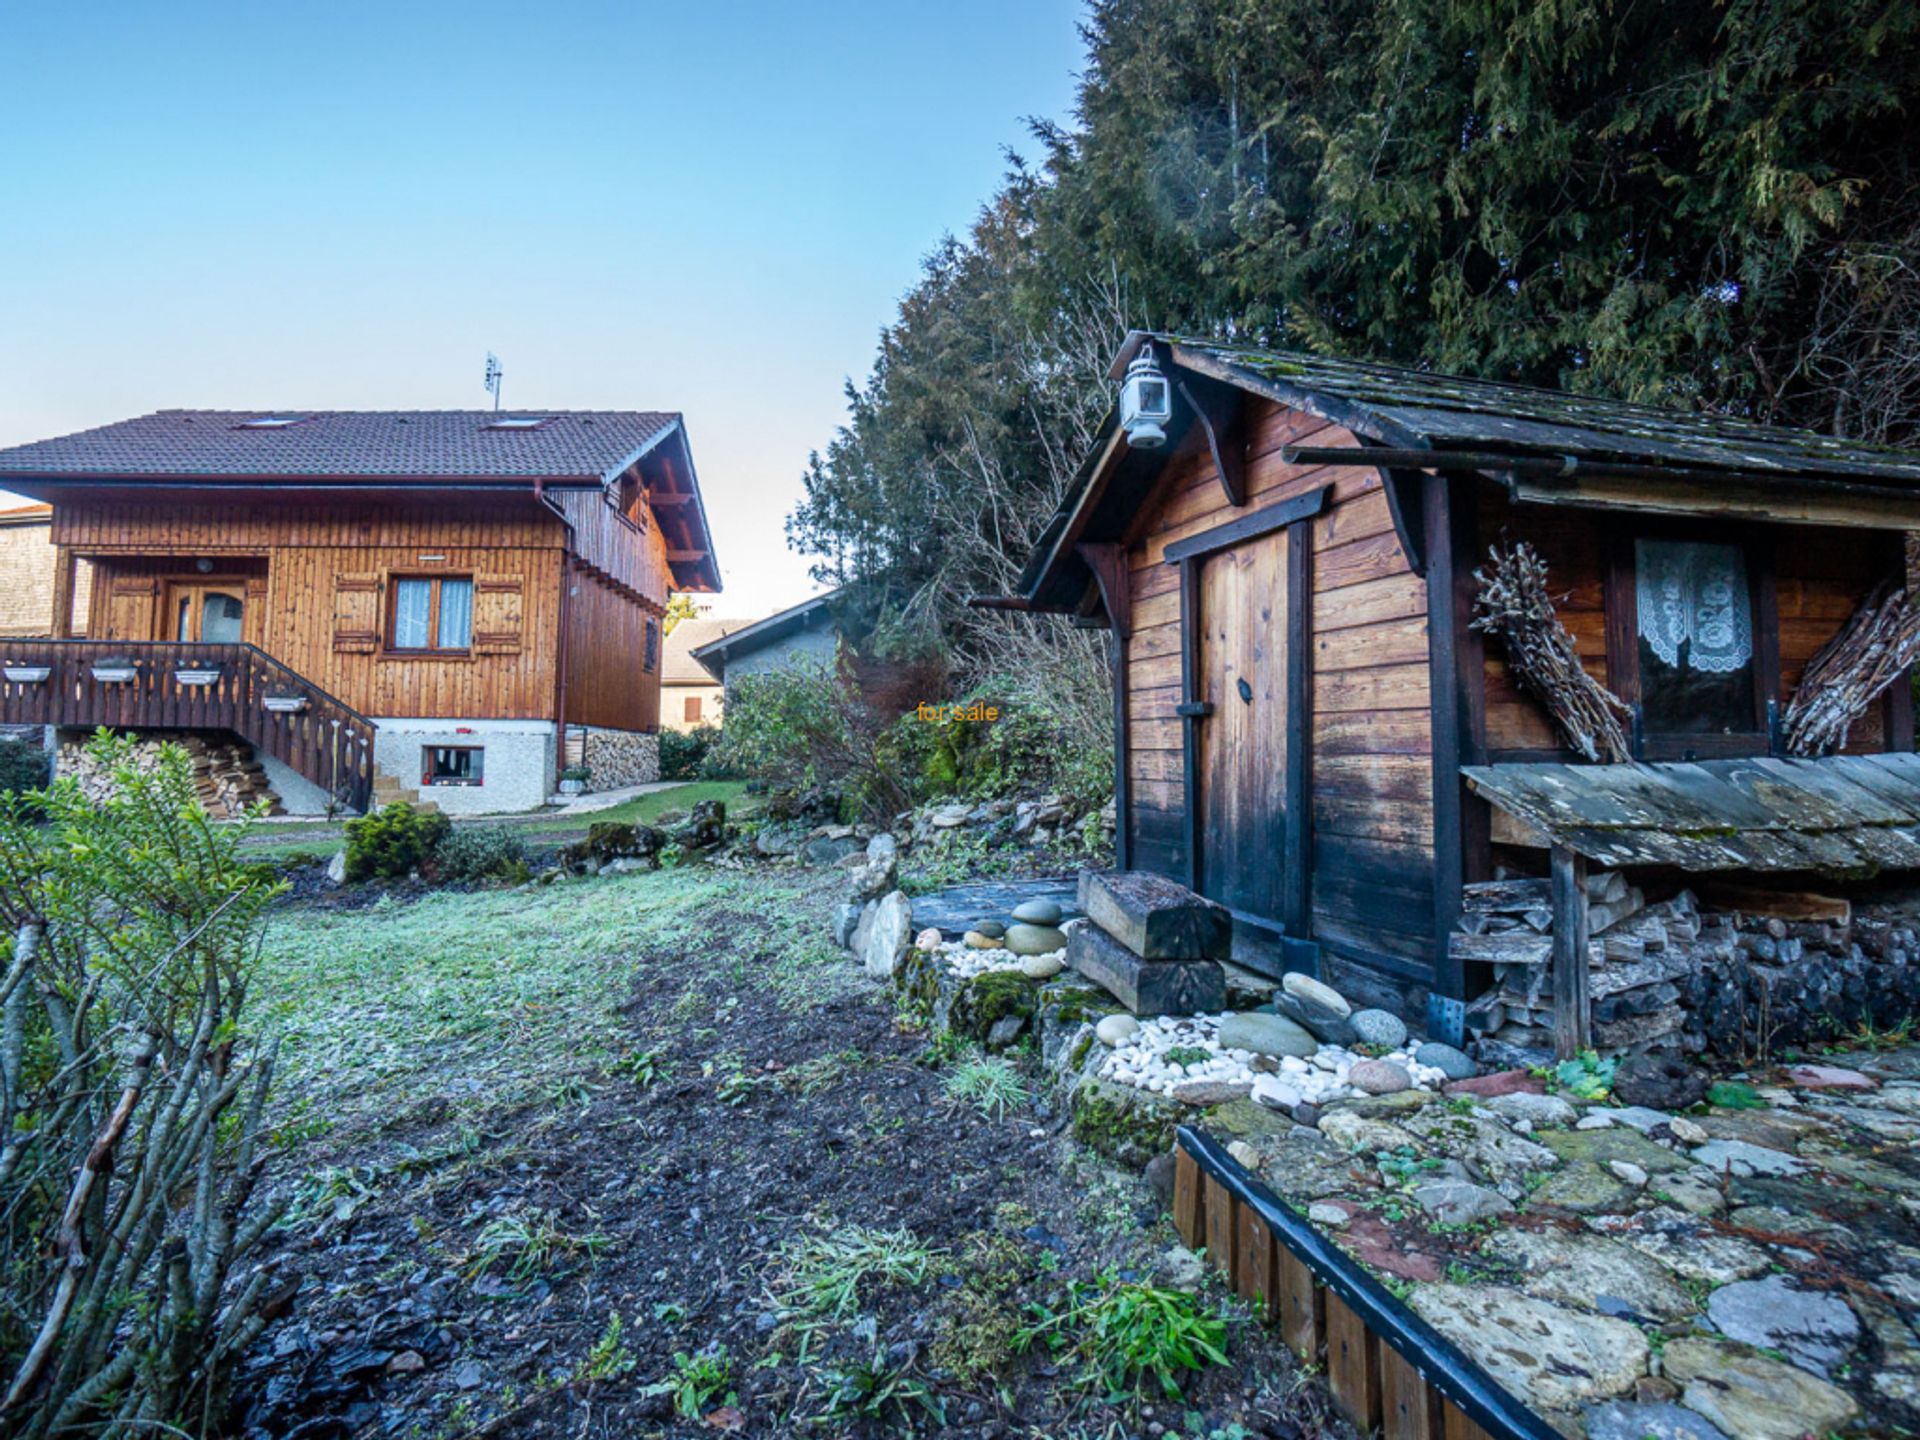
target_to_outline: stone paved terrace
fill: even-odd
[[[1308,1126],[1247,1099],[1213,1108],[1202,1122],[1270,1186],[1384,1278],[1418,1312],[1572,1437],[1633,1440],[1649,1435],[1736,1440],[1797,1440],[1804,1435],[1913,1433],[1920,1418],[1920,1158],[1920,1045],[1753,1071],[1710,1092],[1716,1102],[1673,1111],[1578,1099],[1525,1071],[1478,1077],[1435,1093],[1416,1090],[1331,1101]]]

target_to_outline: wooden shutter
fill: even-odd
[[[110,588],[107,620],[108,640],[147,641],[155,638],[155,607],[159,589],[158,581],[149,577],[115,577]],[[164,637],[173,640],[174,634],[169,630]]]
[[[334,579],[333,649],[343,653],[374,653],[381,645],[380,576],[376,573],[335,572]]]
[[[518,654],[522,648],[523,632],[523,578],[516,575],[480,575],[475,577],[472,652],[478,654]]]

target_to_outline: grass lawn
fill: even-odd
[[[284,1037],[277,1092],[289,1106],[281,1125],[284,1139],[363,1138],[424,1109],[482,1109],[543,1098],[557,1075],[610,1066],[623,1055],[621,1011],[651,954],[675,954],[698,944],[720,911],[737,907],[777,914],[803,887],[700,866],[531,889],[436,893],[406,904],[384,900],[364,909],[302,909],[280,913],[269,928],[248,1007],[257,1024]],[[786,929],[772,953],[758,940],[750,963],[778,979],[844,962],[819,925]],[[716,989],[750,964],[745,954],[706,975]]]
[[[748,818],[758,810],[760,800],[747,797],[744,781],[696,781],[633,798],[602,810],[570,813],[549,811],[454,820],[456,825],[500,824],[513,826],[529,837],[584,836],[589,825],[602,822],[653,824],[667,811],[688,809],[700,800],[717,799],[726,805],[730,819]],[[247,839],[246,850],[250,857],[285,862],[328,857],[340,847],[343,833],[341,822],[317,820],[310,822],[287,822],[258,826]]]

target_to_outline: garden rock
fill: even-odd
[[[1624,1242],[1661,1263],[1682,1278],[1716,1286],[1725,1285],[1765,1272],[1771,1263],[1769,1255],[1759,1247],[1736,1237],[1719,1234],[1681,1218],[1676,1211],[1664,1209],[1647,1214],[1662,1217],[1655,1227],[1623,1234]]]
[[[1540,1142],[1566,1161],[1589,1161],[1602,1165],[1618,1160],[1633,1164],[1653,1175],[1677,1173],[1691,1167],[1689,1160],[1624,1126],[1598,1130],[1553,1131],[1540,1136]]]
[[[1702,1339],[1684,1338],[1668,1342],[1663,1352],[1663,1373],[1684,1387],[1682,1399],[1686,1407],[1699,1413],[1739,1440],[1801,1440],[1808,1434],[1822,1434],[1845,1423],[1857,1413],[1856,1403],[1841,1390],[1789,1364]]]
[[[1449,1045],[1435,1041],[1429,1041],[1416,1049],[1412,1058],[1416,1064],[1440,1070],[1449,1081],[1459,1081],[1471,1079],[1478,1072],[1475,1063],[1461,1051]]]
[[[1614,1160],[1608,1162],[1607,1168],[1618,1178],[1626,1184],[1636,1189],[1642,1188],[1649,1182],[1647,1172],[1639,1166],[1627,1161]]]
[[[1006,925],[999,921],[990,919],[984,919],[977,922],[972,928],[973,932],[985,937],[996,940],[1004,940],[1007,932]]]
[[[977,930],[969,930],[962,936],[962,942],[966,948],[980,951],[1005,949],[1004,941],[1000,937],[992,936]]]
[[[1132,1015],[1115,1014],[1104,1017],[1096,1026],[1096,1037],[1105,1045],[1116,1048],[1139,1031],[1139,1023]]]
[[[1348,1046],[1357,1042],[1358,1038],[1347,1016],[1327,1007],[1281,990],[1272,995],[1271,1011],[1296,1023],[1325,1044]]]
[[[1172,1099],[1182,1104],[1198,1107],[1214,1106],[1248,1098],[1252,1088],[1250,1083],[1208,1080],[1194,1080],[1175,1085],[1171,1092]]]
[[[1016,1013],[1003,1016],[990,1026],[986,1039],[986,1049],[995,1052],[1004,1050],[1015,1042],[1026,1027],[1028,1016]]]
[[[864,853],[865,846],[853,835],[838,836],[823,836],[809,840],[800,846],[798,853],[803,863],[814,866],[830,866],[851,855]]]
[[[1694,1149],[1691,1156],[1693,1162],[1717,1173],[1724,1170],[1741,1177],[1761,1176],[1786,1177],[1801,1174],[1809,1168],[1803,1161],[1788,1153],[1737,1140],[1712,1140]]]
[[[1492,1097],[1481,1102],[1485,1109],[1508,1120],[1526,1120],[1536,1126],[1563,1127],[1575,1122],[1577,1113],[1572,1105],[1556,1096],[1522,1092]]]
[[[847,902],[835,908],[832,933],[835,943],[842,948],[850,947],[864,909],[861,903]]]
[[[1671,1123],[1672,1117],[1661,1111],[1645,1107],[1628,1106],[1624,1107],[1590,1107],[1585,1114],[1589,1116],[1601,1116],[1613,1123],[1627,1126],[1645,1135],[1658,1126]]]
[[[1382,1009],[1363,1009],[1352,1014],[1348,1022],[1359,1042],[1394,1049],[1403,1045],[1408,1037],[1407,1025],[1397,1015]]]
[[[1469,1095],[1483,1098],[1520,1093],[1545,1094],[1545,1081],[1525,1069],[1510,1069],[1448,1082],[1443,1087],[1443,1093],[1450,1095]]]
[[[869,862],[882,859],[898,859],[899,847],[896,837],[891,832],[880,832],[870,838],[866,847],[866,855]]]
[[[1410,1090],[1412,1081],[1406,1070],[1400,1066],[1384,1060],[1365,1060],[1351,1066],[1348,1076],[1348,1083],[1372,1096],[1382,1096]]]
[[[852,872],[850,879],[851,892],[856,899],[863,901],[877,898],[897,888],[897,863],[892,856],[884,856],[877,859],[868,859]]]
[[[1057,953],[1033,955],[1022,958],[1019,968],[1021,973],[1030,979],[1041,980],[1049,979],[1059,974],[1064,967],[1064,959]]]
[[[1267,1148],[1270,1155],[1262,1175],[1270,1187],[1283,1198],[1300,1205],[1339,1194],[1353,1185],[1353,1161],[1321,1131],[1306,1126],[1293,1126]],[[1217,1129],[1218,1112],[1212,1121]]]
[[[723,843],[726,837],[726,816],[724,804],[720,800],[710,799],[697,802],[693,805],[685,823],[673,834],[676,842],[687,848],[710,849]]]
[[[1702,1101],[1708,1087],[1707,1076],[1678,1058],[1642,1054],[1623,1061],[1616,1070],[1611,1085],[1612,1093],[1622,1104],[1671,1111],[1686,1109]]]
[[[803,842],[802,832],[791,826],[775,825],[765,825],[755,835],[752,848],[755,854],[763,858],[781,858],[795,854]]]
[[[1013,909],[1011,916],[1013,921],[1044,927],[1057,927],[1062,919],[1062,908],[1052,900],[1027,900]]]
[[[1873,1090],[1878,1083],[1859,1071],[1838,1067],[1818,1065],[1804,1065],[1787,1068],[1785,1074],[1790,1083],[1803,1088],[1816,1089]]]
[[[346,884],[346,871],[347,859],[346,852],[343,847],[331,857],[325,869],[325,878],[329,884],[337,887]]]
[[[1504,1287],[1437,1284],[1416,1288],[1410,1300],[1413,1310],[1484,1367],[1495,1380],[1527,1402],[1549,1410],[1565,1410],[1589,1401],[1613,1397],[1629,1390],[1647,1365],[1648,1345],[1639,1328],[1622,1320],[1576,1312]]]
[[[1782,1353],[1799,1366],[1824,1376],[1853,1350],[1860,1333],[1859,1320],[1845,1300],[1833,1292],[1798,1289],[1787,1275],[1777,1275],[1722,1286],[1709,1297],[1707,1315],[1713,1326],[1728,1338]]]
[[[863,968],[871,976],[881,979],[890,979],[907,949],[911,930],[911,901],[903,891],[895,890],[883,898],[868,905],[861,918],[853,939],[853,948]]]
[[[1609,1296],[1637,1316],[1664,1322],[1693,1313],[1693,1299],[1658,1261],[1621,1242],[1601,1236],[1546,1229],[1535,1231],[1504,1229],[1489,1237],[1482,1253],[1523,1270],[1521,1288],[1536,1296],[1573,1305],[1594,1306]]]
[[[1306,1057],[1314,1054],[1320,1047],[1316,1039],[1299,1025],[1283,1016],[1250,1012],[1232,1015],[1221,1023],[1217,1037],[1220,1048],[1247,1050],[1257,1055]]]
[[[1637,1403],[1617,1401],[1589,1409],[1585,1415],[1587,1440],[1730,1440],[1725,1432],[1699,1413],[1673,1403]]]
[[[1533,1194],[1533,1201],[1538,1206],[1562,1209],[1578,1214],[1590,1214],[1613,1210],[1625,1204],[1631,1195],[1629,1189],[1608,1171],[1592,1161],[1580,1161],[1565,1167],[1548,1178]]]
[[[1351,1006],[1338,991],[1300,972],[1290,972],[1282,977],[1283,991],[1306,1002],[1344,1018],[1351,1017]]]
[[[1045,954],[1064,949],[1067,943],[1065,935],[1056,927],[1024,923],[1017,923],[1008,927],[1005,938],[1006,947],[1015,955],[1029,956]]]
[[[1509,1129],[1496,1118],[1483,1113],[1454,1114],[1446,1107],[1429,1107],[1399,1122],[1424,1142],[1427,1150],[1437,1150],[1459,1160],[1512,1200],[1522,1196],[1528,1175],[1554,1167],[1555,1157],[1549,1149]]]
[[[1341,1109],[1322,1114],[1318,1131],[1335,1145],[1350,1154],[1395,1150],[1402,1146],[1418,1148],[1415,1136],[1409,1131],[1390,1121],[1372,1118],[1349,1109]]]
[[[1464,1225],[1512,1213],[1514,1206],[1497,1191],[1465,1181],[1448,1179],[1429,1181],[1415,1186],[1411,1193],[1413,1200],[1438,1223]]]

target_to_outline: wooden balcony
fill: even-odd
[[[233,731],[324,790],[345,808],[364,812],[372,793],[374,724],[366,717],[252,645],[35,639],[0,640],[0,724],[140,731],[213,729]]]

